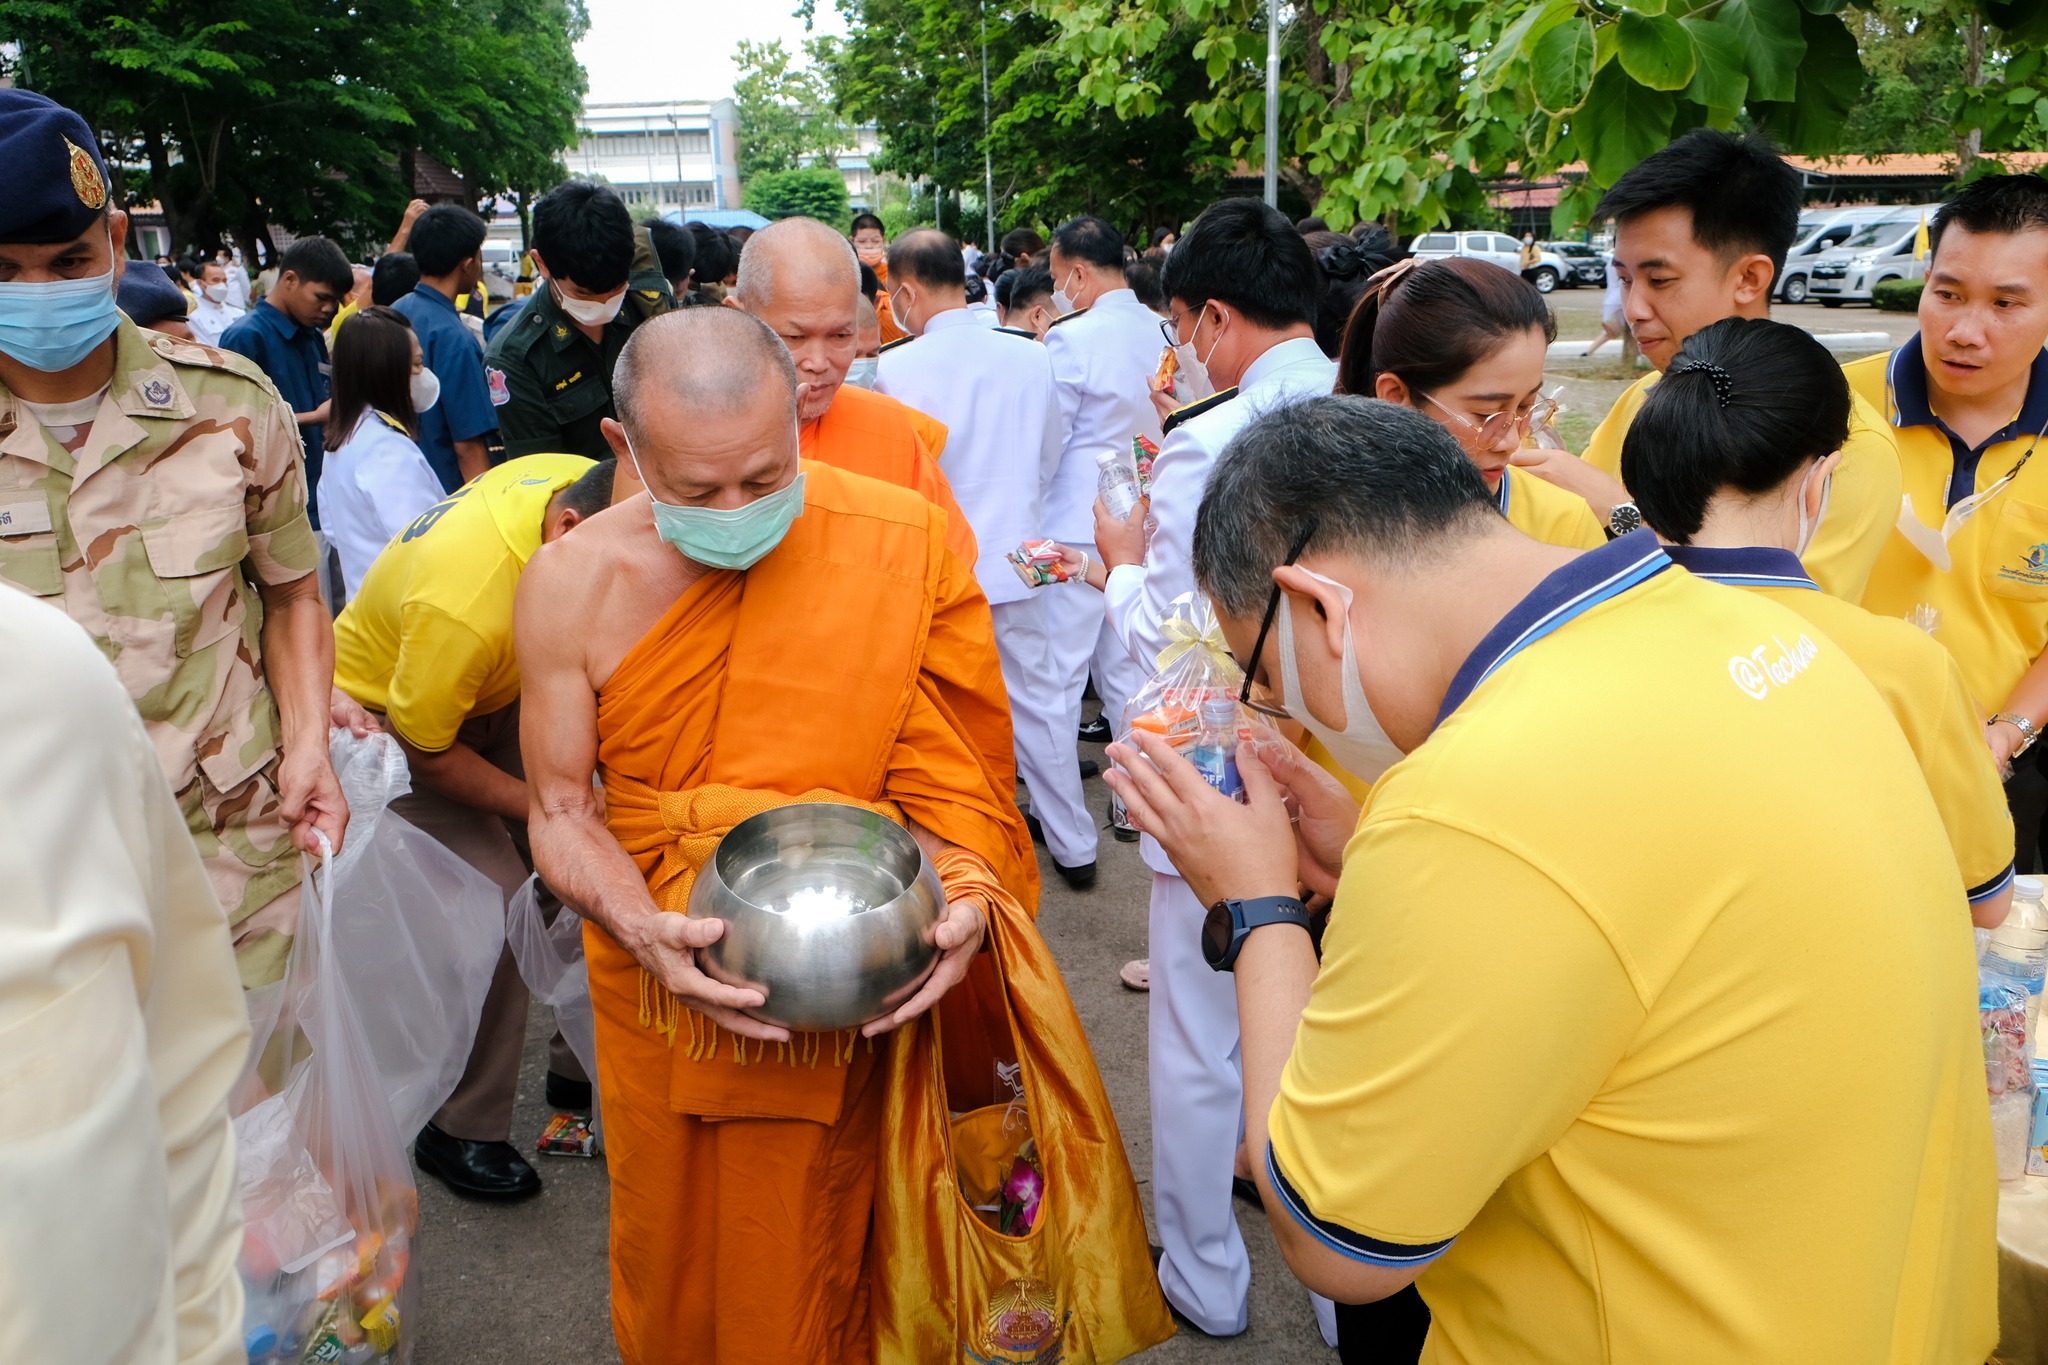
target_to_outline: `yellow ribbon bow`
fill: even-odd
[[[1171,666],[1197,648],[1204,649],[1226,681],[1235,681],[1241,677],[1241,670],[1230,653],[1218,622],[1212,611],[1203,610],[1204,625],[1200,627],[1192,620],[1179,616],[1168,617],[1163,624],[1169,643],[1156,657],[1156,671],[1162,674]]]

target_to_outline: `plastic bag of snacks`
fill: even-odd
[[[333,864],[333,945],[341,980],[376,984],[376,1006],[359,1012],[372,1066],[389,1099],[397,1133],[415,1134],[444,1103],[460,1080],[504,943],[506,914],[501,888],[436,840],[386,808],[412,788],[407,763],[397,741],[386,733],[359,737],[339,728],[330,732],[330,756],[351,814],[348,838]]]
[[[1128,745],[1134,732],[1142,730],[1163,739],[1198,768],[1209,783],[1227,795],[1242,798],[1242,784],[1235,765],[1239,743],[1280,740],[1280,736],[1261,716],[1239,703],[1243,674],[1223,640],[1212,605],[1205,596],[1187,592],[1170,603],[1163,626],[1170,644],[1157,656],[1155,674],[1126,706],[1118,741]]]
[[[1049,539],[1025,540],[1018,548],[1007,553],[1005,557],[1026,585],[1033,589],[1071,581],[1079,575],[1065,563],[1067,551],[1058,541]]]
[[[1152,483],[1152,471],[1159,447],[1144,435],[1134,435],[1132,451],[1137,483],[1141,496],[1149,499]]]
[[[2031,1045],[2026,1020],[2027,992],[2023,984],[1994,972],[1980,972],[1980,1022],[1987,1087],[1989,1093],[1998,1173],[2000,1180],[2017,1180],[2025,1174],[2034,1106]]]
[[[414,1287],[409,1277],[410,1240],[417,1227],[417,1190],[334,946],[331,850],[323,850],[321,869],[305,878],[301,916],[282,983],[250,994],[253,1031],[249,1060],[232,1099],[245,1230],[240,1266],[247,1295],[244,1324],[249,1365],[380,1364],[406,1360],[416,1328]]]

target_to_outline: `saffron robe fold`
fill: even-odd
[[[725,830],[749,813],[800,798],[850,799],[909,818],[971,855],[1020,906],[1036,907],[1036,862],[1016,803],[1009,717],[988,609],[973,576],[973,560],[947,547],[947,517],[914,492],[806,461],[806,507],[782,543],[750,571],[706,573],[628,654],[598,694],[598,735],[608,823],[664,910],[682,911],[695,873]],[[799,1034],[788,1048],[710,1036],[709,1022],[688,1011],[672,1041],[644,1015],[640,966],[596,924],[586,930],[612,1186],[613,1319],[627,1365],[869,1361],[867,1246],[880,1144],[884,1064],[891,1041]]]
[[[947,545],[972,565],[979,551],[971,525],[959,507],[938,462],[948,434],[944,424],[890,397],[851,385],[841,385],[825,415],[799,428],[800,456],[911,490],[947,511]]]

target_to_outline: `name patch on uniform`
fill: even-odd
[[[2001,565],[1996,572],[1999,579],[2032,587],[2048,584],[2048,543],[2038,543],[2029,547],[2022,556],[2020,565]]]
[[[494,407],[507,405],[510,398],[508,383],[504,371],[495,367],[487,367],[486,371],[490,402]]]
[[[44,498],[36,498],[0,503],[0,537],[17,536],[52,531],[53,523],[48,503]]]
[[[1772,645],[1759,646],[1749,654],[1730,657],[1728,667],[1731,678],[1739,689],[1752,698],[1760,700],[1768,696],[1774,686],[1781,688],[1787,686],[1809,667],[1820,650],[1809,637],[1803,634],[1789,647],[1781,638],[1773,636],[1776,653],[1772,653]]]

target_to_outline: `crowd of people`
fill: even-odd
[[[1997,1197],[1972,933],[2005,920],[2017,872],[2040,870],[2048,774],[2048,463],[2048,179],[1983,176],[1936,213],[1916,337],[1847,367],[1768,308],[1799,215],[1801,177],[1763,140],[1700,129],[1648,157],[1605,192],[1619,318],[1652,366],[1575,453],[1544,390],[1555,319],[1533,283],[1488,261],[1412,259],[1378,224],[1339,234],[1251,199],[1226,199],[1141,247],[1099,216],[1010,232],[986,254],[939,231],[786,219],[752,232],[634,219],[609,188],[571,179],[533,206],[530,292],[491,306],[476,212],[413,204],[388,252],[365,266],[322,237],[294,241],[253,281],[231,248],[162,268],[133,258],[92,129],[40,94],[0,89],[0,147],[18,183],[0,215],[0,860],[0,1038],[9,1039],[0,1198],[0,1357],[25,1361],[245,1360],[230,1101],[249,1035],[239,993],[278,982],[292,953],[305,859],[350,837],[329,730],[392,735],[411,773],[396,813],[501,891],[584,922],[596,1074],[554,1037],[545,1099],[601,1116],[610,1181],[612,1324],[627,1362],[1122,1358],[1183,1330],[1244,1333],[1252,1268],[1233,1201],[1259,1205],[1323,1335],[1344,1360],[1983,1361],[1998,1343]],[[945,887],[931,976],[858,1031],[809,1033],[764,1021],[765,993],[709,969],[722,922],[679,913],[723,834],[756,813],[819,799],[866,807],[908,828]],[[1153,1263],[1117,1126],[1035,919],[1041,869],[1094,896],[1105,829],[1149,868],[1148,957],[1123,972],[1147,997]],[[940,1077],[940,1123],[993,1103],[1035,1045],[1057,1051],[1069,1113],[1038,1127],[1051,1250],[1029,1276],[977,1283],[973,1257],[903,1237],[952,1178],[906,1106]],[[530,1197],[542,1178],[510,1139],[529,992],[509,946],[495,968],[461,1078],[410,1143],[418,1169],[477,1200]],[[1194,715],[1135,714],[1154,677],[1194,650],[1228,676],[1229,783],[1190,761]],[[81,1308],[81,1227],[122,1248]]]

